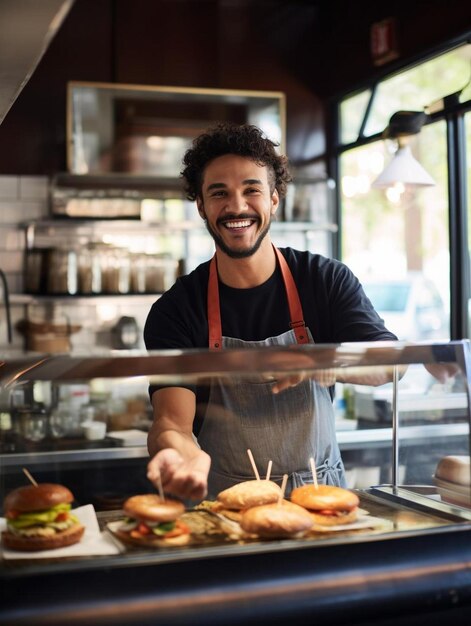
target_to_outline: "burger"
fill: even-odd
[[[217,501],[211,510],[239,523],[241,519],[241,511],[256,506],[275,503],[282,497],[282,493],[281,489],[275,482],[267,480],[248,480],[237,484],[220,492],[217,497]]]
[[[72,492],[67,488],[59,484],[43,483],[41,484],[24,486],[11,491],[4,500],[4,509],[6,520],[6,531],[2,532],[2,542],[5,548],[21,551],[36,551],[54,549],[71,545],[79,542],[83,535],[85,528],[71,511],[71,505],[74,499]]]
[[[307,484],[296,488],[291,492],[291,501],[309,511],[315,525],[326,526],[342,525],[354,522],[357,518],[358,512],[359,499],[357,495],[351,491],[336,486]]]
[[[303,536],[313,525],[313,520],[310,514],[306,509],[291,502],[284,500],[282,502],[252,507],[243,512],[240,521],[240,526],[246,533],[267,539],[286,538],[295,538]]]
[[[186,545],[190,539],[190,529],[179,517],[186,511],[182,502],[168,498],[163,499],[155,494],[145,494],[130,497],[124,503],[123,508],[126,518],[113,528],[114,534],[126,544],[148,547],[171,546],[179,546]]]

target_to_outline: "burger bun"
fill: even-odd
[[[139,537],[133,537],[129,532],[123,531],[118,528],[112,530],[112,532],[117,537],[125,544],[130,546],[154,548],[156,547],[185,546],[190,542],[191,535],[188,533],[173,537],[166,538],[164,537],[159,537],[155,535],[147,535]]]
[[[309,513],[313,521],[314,525],[325,526],[339,526],[352,523],[356,521],[358,517],[358,509],[353,509],[353,510],[346,512],[337,511],[334,515],[330,514],[328,515],[311,511]]]
[[[295,488],[291,493],[291,501],[309,511],[315,525],[330,526],[348,524],[357,520],[359,500],[357,495],[351,491],[339,487],[328,485],[318,485],[308,484]]]
[[[291,493],[291,501],[307,509],[314,511],[326,510],[339,511],[350,511],[359,506],[359,499],[357,495],[351,491],[339,487],[328,485],[319,485],[307,484],[296,488]]]
[[[168,498],[163,499],[156,494],[146,494],[129,497],[124,503],[123,508],[126,515],[143,521],[156,522],[170,522],[175,520],[184,513],[185,509],[183,502]]]
[[[69,546],[79,542],[84,534],[85,529],[83,525],[79,524],[74,524],[73,526],[65,530],[57,532],[53,535],[47,536],[41,536],[37,535],[29,536],[18,535],[8,531],[2,532],[2,542],[4,547],[16,551],[31,552],[61,548]]]
[[[241,528],[247,533],[257,535],[258,537],[271,539],[293,537],[299,537],[305,534],[313,525],[313,519],[307,510],[288,501],[281,501],[283,502],[252,507],[244,512],[241,517],[240,524]]]
[[[273,503],[278,501],[282,494],[281,488],[275,482],[267,480],[249,480],[238,483],[233,486],[222,491],[217,495],[217,500],[224,509],[228,509],[239,510],[261,505]]]
[[[7,511],[13,510],[22,513],[45,510],[64,503],[69,504],[73,502],[74,497],[71,491],[63,485],[51,483],[41,483],[37,485],[26,485],[13,490],[5,497],[4,504],[4,510]]]

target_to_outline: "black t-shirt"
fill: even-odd
[[[306,325],[310,330],[316,343],[336,343],[358,341],[395,340],[396,336],[387,330],[363,290],[358,280],[347,266],[338,261],[305,251],[298,251],[285,247],[282,252],[290,268],[299,293]],[[189,274],[178,279],[174,286],[152,305],[144,330],[144,340],[148,350],[167,349],[208,348],[207,300],[209,271],[209,261],[202,264]],[[279,266],[272,275],[263,285],[247,289],[231,288],[219,282],[222,335],[249,341],[259,341],[288,331],[290,320],[286,293]]]
[[[310,330],[315,343],[337,343],[358,341],[396,340],[396,336],[387,330],[363,290],[358,280],[347,266],[338,261],[305,251],[298,251],[285,247],[282,252],[290,268],[299,293],[306,325]],[[176,283],[153,304],[145,324],[144,338],[147,350],[208,348],[209,340],[207,313],[207,299],[210,261],[202,264],[189,274],[178,279]],[[278,264],[275,272],[266,282],[257,287],[246,289],[231,288],[219,282],[219,291],[222,331],[222,335],[249,341],[261,341],[281,334],[291,329],[286,291]],[[208,388],[183,385],[196,392],[197,412],[193,428],[196,436],[201,426],[208,397]],[[150,385],[149,392],[151,396],[156,387]]]

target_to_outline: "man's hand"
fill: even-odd
[[[207,480],[211,461],[209,456],[201,450],[191,458],[187,460],[176,450],[172,448],[166,448],[161,450],[152,458],[147,467],[147,477],[158,488],[159,475],[164,492],[186,499],[200,500],[207,495]]]
[[[380,386],[387,383],[392,382],[394,366],[362,366],[360,367],[336,368],[328,368],[316,370],[312,372],[300,372],[294,375],[285,376],[275,381],[272,387],[272,393],[277,394],[284,390],[295,386],[308,379],[314,380],[318,384],[323,387],[329,387],[333,385],[337,382],[363,385],[368,386]],[[398,374],[400,379],[403,376],[406,370],[405,366],[398,366]]]
[[[328,387],[336,383],[336,374],[334,369],[323,369],[307,374],[306,372],[302,372],[292,375],[283,377],[275,381],[272,387],[272,393],[277,394],[286,389],[296,386],[305,380],[311,379],[317,382],[321,386]]]
[[[461,371],[461,369],[457,363],[448,363],[439,362],[435,363],[424,364],[425,369],[440,383],[445,384],[456,377]]]

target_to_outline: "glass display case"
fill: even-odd
[[[445,343],[376,342],[333,345],[309,345],[221,351],[199,350],[155,352],[123,351],[92,355],[3,354],[0,369],[0,494],[2,502],[7,493],[31,480],[62,483],[74,492],[74,511],[83,517],[87,532],[79,545],[50,552],[18,553],[4,548],[0,562],[1,587],[5,594],[0,616],[7,624],[86,623],[141,624],[220,624],[285,623],[288,618],[302,625],[327,616],[336,623],[345,623],[347,613],[357,623],[408,623],[410,615],[442,614],[471,616],[471,601],[468,582],[471,557],[470,382],[470,349],[468,340]],[[243,532],[237,524],[228,525],[212,507],[216,493],[201,502],[185,502],[184,518],[192,534],[188,546],[145,548],[125,546],[115,535],[113,525],[123,519],[122,502],[131,495],[156,492],[146,477],[147,456],[142,454],[151,420],[148,385],[183,386],[207,390],[217,380],[226,388],[239,384],[248,397],[258,386],[295,375],[329,389],[335,406],[341,384],[347,412],[353,411],[357,428],[351,437],[361,434],[361,424],[375,422],[388,464],[381,480],[354,490],[360,500],[360,514],[354,525],[312,530],[300,538],[264,540]],[[282,452],[274,449],[265,457],[254,458],[262,479],[271,460],[275,462]],[[255,478],[249,457],[240,458],[241,476]],[[252,436],[267,436],[259,424]],[[24,602],[24,588],[33,590]],[[278,419],[274,407],[269,419]]]

